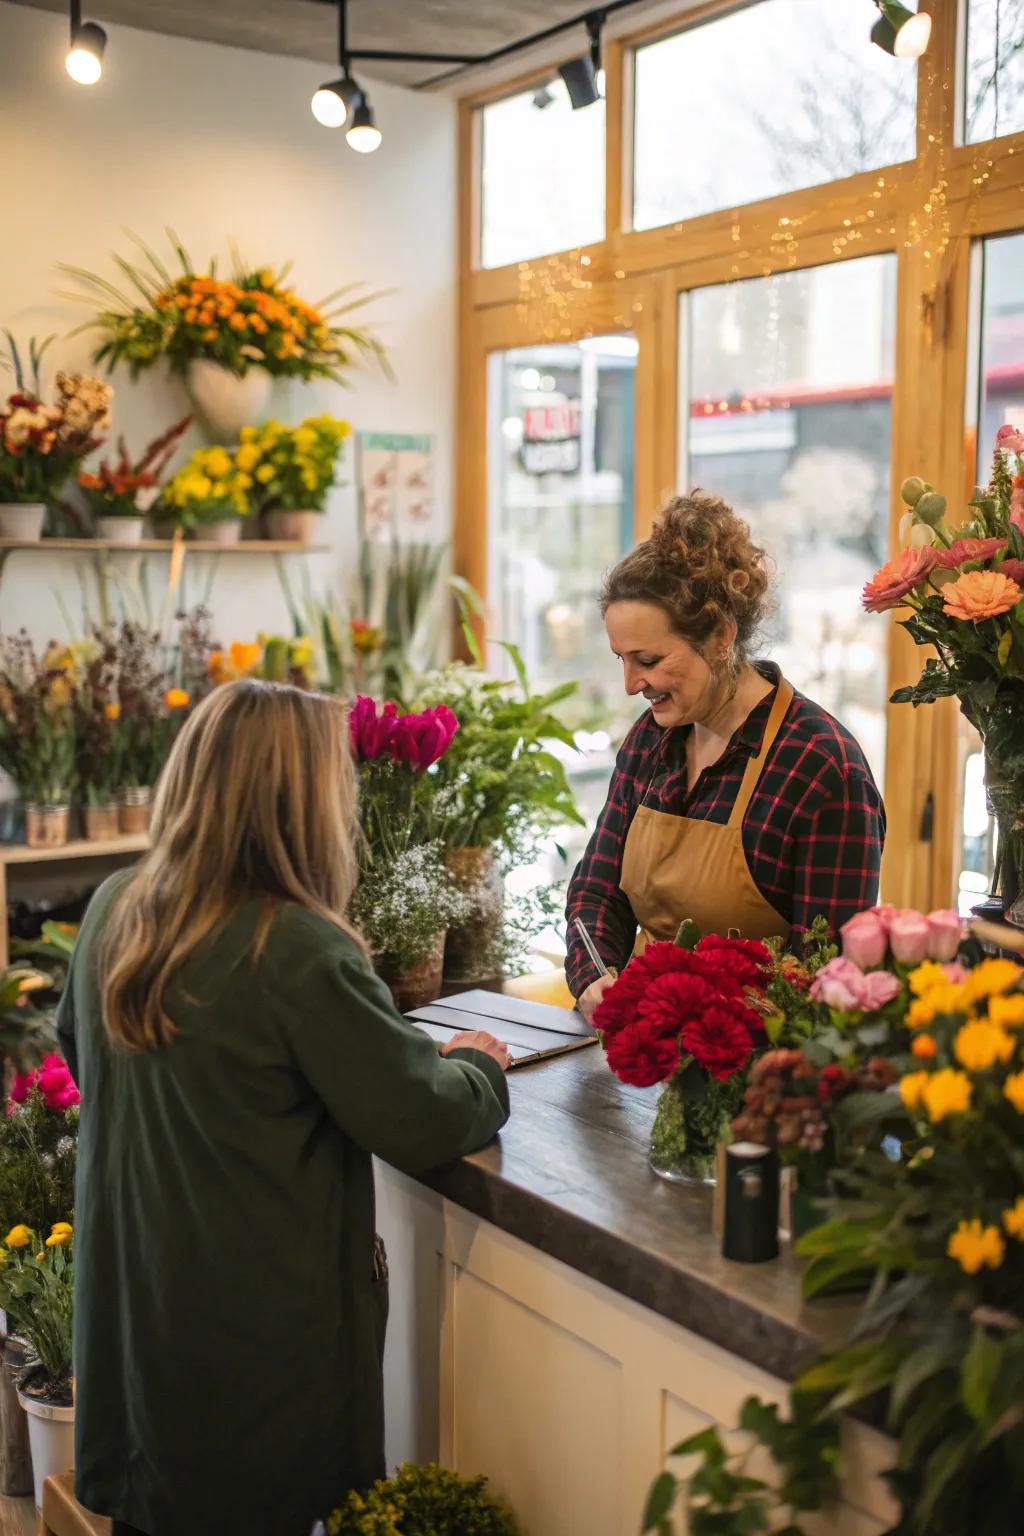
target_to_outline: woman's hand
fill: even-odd
[[[577,1001],[577,1007],[587,1022],[592,1023],[594,1013],[604,994],[617,980],[617,976],[613,972],[600,977],[588,986]]]
[[[441,1047],[441,1054],[446,1057],[455,1049],[473,1049],[483,1052],[496,1060],[503,1070],[507,1070],[512,1060],[511,1053],[505,1043],[498,1040],[487,1031],[464,1031],[455,1036]]]

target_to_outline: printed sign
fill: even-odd
[[[527,473],[537,475],[551,473],[573,474],[579,471],[581,463],[580,418],[580,403],[576,400],[554,402],[541,406],[526,407],[523,416],[523,438],[520,450],[521,464]]]
[[[370,542],[431,543],[444,538],[438,522],[434,493],[433,439],[429,436],[361,432],[357,435],[360,497],[365,535]]]

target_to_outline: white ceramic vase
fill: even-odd
[[[46,510],[45,505],[40,503],[15,503],[11,504],[0,504],[0,538],[15,539],[26,542],[36,542],[41,539]]]
[[[264,515],[264,523],[267,537],[272,540],[297,541],[307,544],[313,543],[317,523],[321,514],[310,510],[298,511],[278,511],[267,511]]]
[[[123,516],[109,517],[96,517],[96,534],[99,539],[127,544],[136,544],[142,541],[145,520],[144,516],[140,515],[136,517]]]
[[[74,1407],[57,1405],[25,1394],[18,1390],[18,1399],[28,1416],[29,1439],[33,1470],[34,1494],[37,1510],[42,1508],[44,1484],[49,1477],[62,1475],[74,1469]]]
[[[241,376],[208,360],[196,360],[189,364],[185,382],[188,395],[203,428],[211,443],[231,445],[238,441],[243,426],[257,424],[266,411],[272,387],[272,377],[262,369],[250,369]]]

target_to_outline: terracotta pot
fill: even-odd
[[[185,383],[187,392],[204,431],[211,443],[229,445],[237,442],[243,426],[256,424],[265,413],[272,388],[272,377],[262,369],[251,368],[242,377],[211,361],[200,359],[192,362],[188,367]]]
[[[41,538],[46,512],[45,504],[36,503],[0,504],[0,538],[14,539],[26,542],[38,542]]]
[[[488,847],[449,848],[445,854],[445,864],[454,884],[473,904],[473,912],[467,922],[449,928],[446,944],[444,971],[446,978],[460,983],[493,979],[501,969],[495,953],[503,922],[504,908],[504,883],[492,849]]]
[[[40,849],[64,847],[68,841],[70,806],[65,804],[48,804],[44,805],[28,804],[25,808],[26,840],[29,847]]]
[[[313,542],[317,525],[322,514],[312,511],[278,511],[266,511],[264,518],[266,537],[272,540],[297,541],[308,544]]]
[[[121,791],[118,806],[118,828],[121,835],[140,835],[148,832],[152,810],[152,787],[134,786]]]
[[[237,516],[203,525],[197,532],[196,536],[198,540],[225,546],[236,545],[240,540],[242,522]]]
[[[101,804],[87,803],[83,809],[83,820],[86,839],[92,841],[102,841],[116,838],[120,833],[119,816],[119,806],[115,800]]]
[[[443,929],[435,937],[431,950],[424,960],[413,966],[404,965],[398,958],[387,952],[375,953],[373,957],[374,968],[390,989],[397,1008],[402,1012],[407,1012],[436,1000],[441,995],[445,940]]]
[[[96,517],[96,535],[99,539],[126,544],[136,544],[142,541],[145,519],[141,514],[135,517],[124,516],[104,517]]]

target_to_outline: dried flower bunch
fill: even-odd
[[[27,373],[12,333],[7,332],[7,348],[3,359],[14,372],[17,388],[0,407],[0,501],[15,503],[49,502],[58,494],[81,460],[101,445],[110,425],[111,387],[91,376],[58,372],[55,380],[56,396],[52,404],[44,403],[39,378],[39,365],[48,343],[38,346],[33,338],[29,346],[30,369]]]

